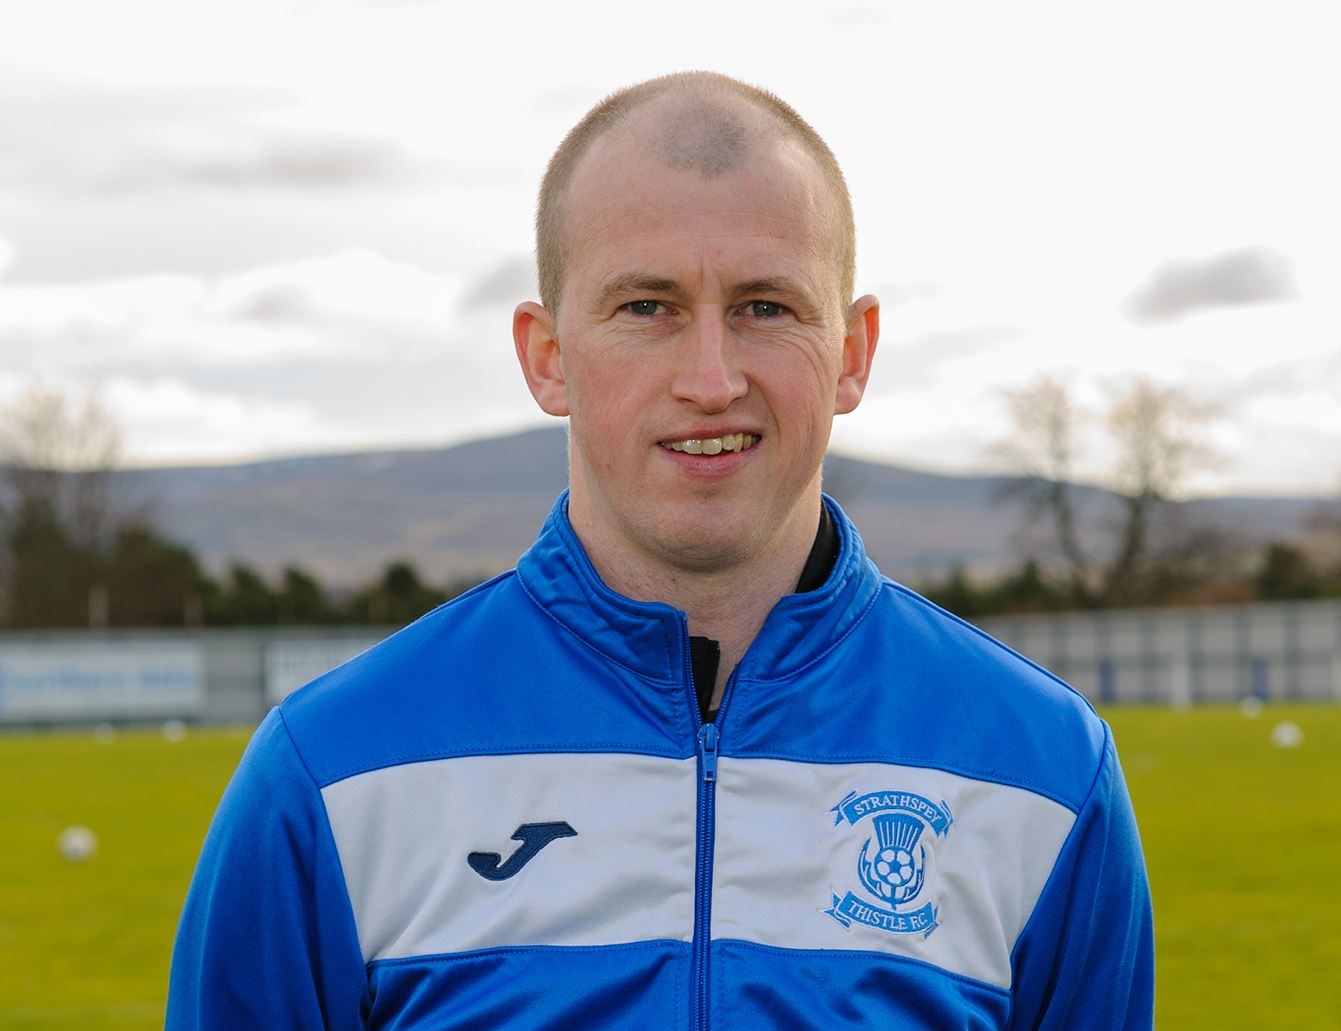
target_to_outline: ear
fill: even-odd
[[[555,335],[554,320],[546,308],[534,302],[528,301],[518,305],[513,316],[513,333],[516,352],[529,389],[541,409],[550,415],[568,416],[569,408],[558,340]]]
[[[845,338],[843,344],[842,362],[835,400],[835,414],[846,414],[857,407],[864,393],[871,369],[879,334],[879,301],[872,295],[865,295],[852,304]]]

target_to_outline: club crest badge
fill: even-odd
[[[845,824],[868,832],[855,860],[856,881],[867,895],[862,897],[850,890],[842,897],[832,891],[832,906],[824,912],[847,929],[854,923],[891,933],[929,935],[938,925],[935,901],[927,897],[928,847],[947,834],[954,820],[946,802],[936,803],[911,792],[879,791],[862,794],[853,791],[829,810],[835,814],[835,828]]]

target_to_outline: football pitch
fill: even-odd
[[[1158,1027],[1177,1029],[1341,1029],[1341,707],[1270,706],[1251,719],[1237,708],[1108,709],[1133,796],[1153,882],[1157,936]],[[0,1028],[161,1028],[172,934],[200,843],[219,795],[246,742],[242,731],[194,731],[179,742],[143,730],[117,733],[0,734]],[[68,826],[88,826],[97,836],[97,850],[81,861],[62,857],[57,839]],[[1272,730],[1286,720],[1299,726],[1303,738],[1294,748],[1273,745]]]

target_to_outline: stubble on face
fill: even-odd
[[[831,388],[843,331],[838,266],[824,217],[832,200],[804,150],[788,141],[760,138],[744,113],[727,112],[708,123],[674,108],[634,119],[592,146],[569,187],[569,250],[572,260],[556,334],[566,352],[572,410],[570,515],[605,581],[631,595],[629,577],[616,574],[610,564],[638,555],[665,574],[721,574],[798,550],[802,561],[818,518],[819,470],[832,411]],[[611,325],[603,287],[629,273],[674,283],[698,317],[722,318],[724,310],[748,298],[730,296],[731,283],[788,279],[800,286],[790,299],[792,334],[776,333],[766,342],[730,344],[743,359],[750,382],[748,393],[723,411],[704,409],[667,389],[675,377],[664,346]],[[667,472],[653,438],[699,425],[763,431],[765,457],[744,481],[707,482]]]

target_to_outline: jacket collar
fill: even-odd
[[[688,629],[684,613],[666,604],[634,601],[611,590],[600,579],[568,520],[566,490],[551,510],[534,545],[518,561],[520,583],[538,606],[560,625],[610,660],[654,682],[684,684],[690,676]],[[834,521],[839,540],[839,552],[826,583],[812,592],[785,595],[773,608],[739,666],[738,677],[759,681],[790,677],[831,649],[855,626],[876,596],[882,578],[867,556],[857,530],[831,497],[822,498]]]

